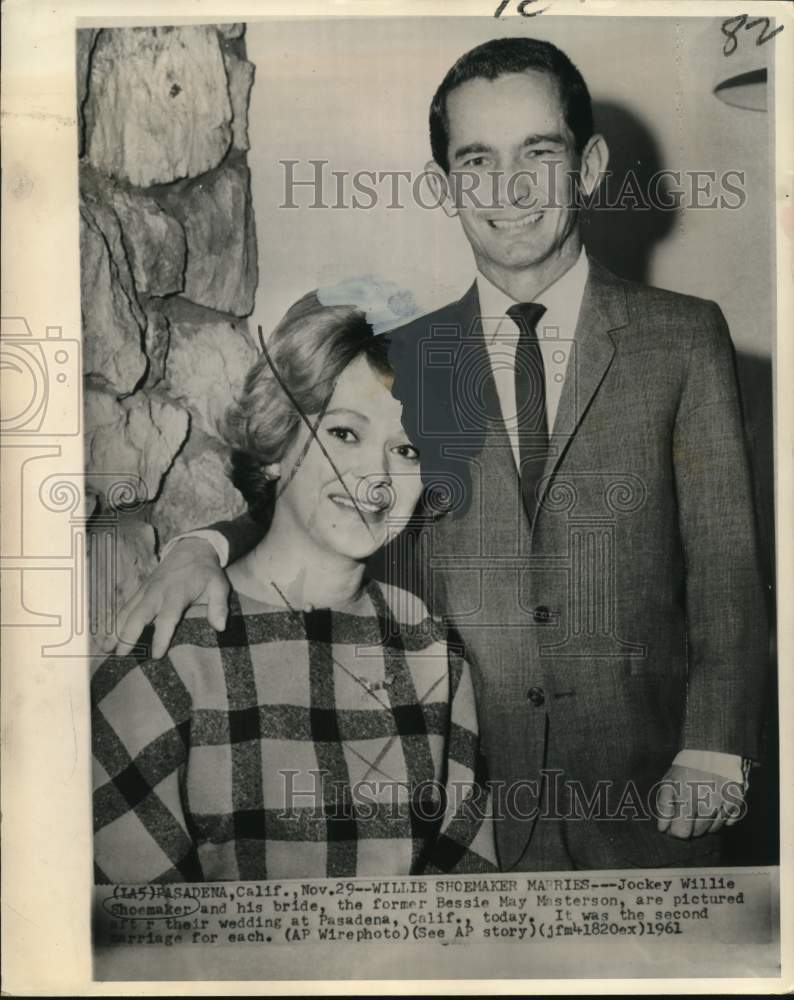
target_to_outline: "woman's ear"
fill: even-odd
[[[440,206],[449,218],[453,218],[458,215],[458,210],[455,204],[448,175],[434,160],[430,160],[425,166],[425,176],[436,204]]]
[[[268,479],[273,480],[279,479],[281,475],[280,463],[276,462],[265,465],[264,470]]]

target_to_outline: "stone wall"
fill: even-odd
[[[257,277],[257,253],[248,169],[247,114],[255,67],[245,59],[244,24],[201,26],[79,30],[77,56],[80,133],[80,230],[82,319],[84,354],[87,503],[97,525],[115,521],[117,543],[112,585],[117,603],[125,601],[155,565],[159,548],[175,533],[241,512],[245,505],[228,480],[218,423],[257,353],[245,318],[253,309]]]

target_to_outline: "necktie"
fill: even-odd
[[[524,506],[528,517],[532,522],[536,504],[538,484],[542,476],[549,450],[549,432],[546,409],[545,374],[543,360],[536,332],[536,326],[545,311],[545,306],[533,302],[511,305],[506,312],[517,325],[520,331],[516,351],[514,371],[516,403],[516,417],[519,445],[521,490]]]

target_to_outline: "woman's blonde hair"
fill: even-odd
[[[383,336],[375,336],[362,311],[352,306],[323,306],[314,292],[309,292],[289,309],[274,331],[262,356],[249,371],[237,402],[227,410],[223,431],[225,439],[231,450],[231,479],[247,502],[251,516],[267,526],[271,520],[277,485],[266,471],[266,466],[279,461],[293,441],[304,418],[315,417],[326,409],[338,378],[348,365],[363,354],[373,369],[388,379],[393,375],[388,356],[388,340]]]

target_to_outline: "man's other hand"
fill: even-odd
[[[729,826],[734,824],[746,813],[742,786],[735,781],[709,772],[673,764],[660,783],[656,800],[658,822],[656,827],[660,832],[679,839],[689,839],[716,832],[724,825]]]
[[[188,538],[177,542],[149,578],[125,605],[118,616],[116,632],[104,645],[103,652],[124,655],[130,652],[145,627],[151,622],[156,623],[151,654],[156,659],[163,657],[168,649],[175,629],[187,608],[195,604],[208,604],[208,622],[217,631],[224,631],[228,612],[229,582],[213,547],[205,540]]]

